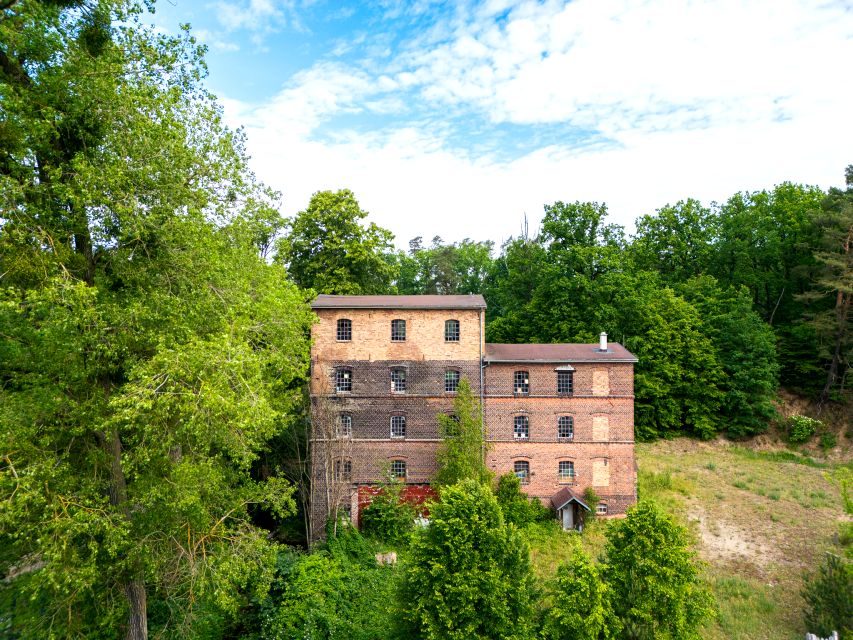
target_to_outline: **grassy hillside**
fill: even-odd
[[[685,439],[637,445],[640,498],[656,500],[693,530],[698,554],[706,563],[706,575],[719,604],[719,615],[707,628],[704,636],[709,639],[792,640],[804,637],[801,591],[804,571],[815,568],[823,551],[831,547],[844,514],[839,492],[825,476],[844,462],[819,463],[789,451],[757,451],[723,441],[706,443]],[[582,536],[560,534],[546,527],[531,533],[534,565],[544,579],[550,578],[559,562],[570,556],[575,545],[580,544],[597,557],[604,543],[605,521],[587,528]]]

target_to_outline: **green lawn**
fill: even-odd
[[[803,638],[801,587],[804,571],[815,568],[823,552],[832,546],[844,513],[839,493],[826,476],[836,466],[815,461],[788,450],[761,452],[722,441],[706,443],[685,439],[637,445],[640,498],[655,500],[691,529],[695,537],[697,554],[704,562],[707,579],[720,607],[717,618],[706,627],[705,639],[793,640]],[[556,528],[541,526],[530,531],[533,565],[542,579],[550,579],[559,563],[570,556],[578,544],[596,558],[602,550],[607,522],[595,522],[581,535],[561,532]]]

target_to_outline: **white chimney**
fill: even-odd
[[[607,332],[601,332],[600,337],[599,351],[606,352],[608,349]]]

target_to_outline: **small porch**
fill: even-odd
[[[552,507],[556,510],[558,520],[561,522],[563,530],[575,530],[582,531],[585,518],[585,512],[591,512],[590,508],[581,497],[577,495],[568,487],[564,487],[553,496],[551,498]]]

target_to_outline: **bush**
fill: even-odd
[[[837,445],[837,437],[835,433],[829,432],[823,432],[820,437],[820,445],[823,450],[826,451],[833,448]]]
[[[522,492],[519,478],[512,473],[507,473],[499,477],[496,493],[496,497],[505,521],[519,527],[523,527],[531,523],[552,519],[552,512],[542,505],[538,499],[530,500],[526,494]]]
[[[841,640],[853,640],[853,563],[834,554],[828,553],[824,562],[820,567],[817,575],[806,581],[806,586],[803,591],[803,597],[807,605],[805,616],[807,630],[823,637],[829,636],[832,631],[838,631]]]
[[[584,500],[590,508],[590,516],[595,517],[596,513],[597,506],[600,501],[600,497],[595,491],[592,487],[587,487],[584,492]]]
[[[405,544],[413,530],[416,511],[412,505],[401,498],[402,485],[398,480],[385,485],[373,499],[369,506],[362,511],[360,520],[362,534],[390,543]]]
[[[789,443],[805,443],[812,437],[823,424],[818,420],[806,416],[794,415],[789,417],[786,424]]]
[[[582,551],[577,550],[569,563],[562,565],[558,568],[554,591],[553,606],[546,612],[542,635],[547,640],[562,640],[567,637],[576,640],[606,640],[617,636],[618,621],[614,619],[610,597],[610,586],[602,579],[600,569]]]

